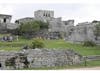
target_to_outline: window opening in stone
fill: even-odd
[[[2,66],[0,62],[0,64],[0,69]]]
[[[6,18],[4,18],[4,23],[6,23]]]

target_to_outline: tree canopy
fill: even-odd
[[[42,29],[48,29],[48,23],[47,23],[40,21],[28,21],[30,22],[20,23],[21,24],[19,28],[17,29],[22,33],[29,33],[36,32]]]
[[[35,22],[25,22],[27,23],[22,23],[20,26],[20,31],[23,32],[34,32],[39,30],[40,28],[39,24],[38,24]]]

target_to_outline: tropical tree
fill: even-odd
[[[33,21],[30,22],[22,23],[19,28],[20,32],[23,33],[30,33],[34,32],[39,31],[40,27],[41,26],[37,23]]]
[[[22,34],[25,33],[31,34],[38,31],[45,29],[48,29],[48,23],[47,23],[40,21],[31,21],[27,22],[19,23],[21,24],[19,28],[18,27],[17,31]]]

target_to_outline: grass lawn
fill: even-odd
[[[46,48],[53,49],[51,48],[62,49],[72,49],[81,54],[82,55],[100,55],[100,46],[90,47],[85,47],[80,44],[76,44],[68,43],[67,41],[61,40],[43,40],[45,47]],[[28,44],[29,46],[32,42],[32,40],[29,40],[21,38],[20,37],[19,41],[7,42],[0,42],[0,50],[11,51],[17,51],[21,50],[21,49],[23,46]]]
[[[47,48],[51,48],[64,49],[72,49],[79,53],[83,55],[100,55],[100,46],[90,47],[85,47],[81,44],[76,44],[68,43],[67,41],[61,40],[44,40],[45,46]]]

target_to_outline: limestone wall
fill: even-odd
[[[28,59],[31,63],[30,67],[31,65],[32,68],[36,67],[34,68],[43,67],[48,67],[61,66],[68,65],[77,64],[81,63],[83,58],[82,57],[82,56],[77,53],[76,53],[72,50],[57,50],[43,49],[35,49],[31,50],[25,51],[28,52],[28,56],[27,57]]]
[[[27,61],[29,62],[28,67],[29,68],[38,68],[43,67],[41,68],[45,67],[49,67],[62,66],[66,65],[81,64],[79,63],[83,62],[83,57],[81,55],[70,49],[68,51],[67,49],[65,50],[59,49],[61,50],[53,49],[28,49],[30,50],[25,50],[18,52],[0,52],[0,62],[2,65],[1,69],[23,69],[25,67],[24,60],[20,60],[23,58],[19,58],[22,56],[19,55],[18,57],[18,53],[21,54],[21,53],[25,55],[26,57],[27,55]],[[5,65],[5,61],[9,59],[10,58],[15,57],[13,56],[17,56],[15,62],[16,67],[15,68],[7,67]]]
[[[79,23],[78,25],[74,26],[74,27],[72,32],[71,31],[67,31],[72,33],[70,35],[68,35],[67,40],[71,42],[78,43],[86,41],[93,41],[100,44],[100,40],[95,40],[94,30],[95,26],[95,24],[94,23],[90,23],[87,22],[83,23]]]
[[[1,66],[0,69],[7,69],[5,65],[5,62],[6,60],[11,58],[14,57],[17,52],[12,51],[14,52],[10,52],[0,51],[0,62]]]

